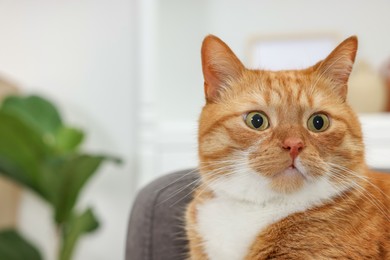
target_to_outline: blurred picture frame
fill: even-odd
[[[330,32],[325,32],[321,33],[292,33],[269,35],[256,35],[250,38],[247,50],[248,50],[248,58],[250,66],[255,69],[276,70],[301,69],[313,65],[327,56],[337,45],[342,40],[339,34]]]

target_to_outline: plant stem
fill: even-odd
[[[57,259],[61,259],[62,244],[63,236],[61,230],[62,230],[61,225],[56,225],[56,243],[57,241],[55,251],[56,251]]]

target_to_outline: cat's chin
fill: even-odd
[[[272,177],[271,181],[271,185],[272,189],[278,192],[285,193],[289,193],[294,192],[300,189],[304,184],[306,178],[304,174],[298,168],[290,166],[284,170],[277,174]]]

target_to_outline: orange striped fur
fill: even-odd
[[[386,174],[370,172],[365,163],[361,128],[357,117],[346,101],[348,79],[355,58],[357,47],[357,37],[350,37],[342,43],[324,60],[313,66],[303,70],[277,71],[252,70],[246,69],[225,43],[213,35],[204,39],[202,50],[202,62],[205,85],[206,104],[201,113],[199,125],[199,155],[202,184],[196,190],[192,201],[187,208],[186,221],[187,235],[189,242],[189,259],[197,260],[262,259],[390,259],[389,200],[390,187],[389,178]],[[240,220],[225,214],[207,206],[207,212],[217,212],[206,214],[206,204],[214,199],[222,209],[224,201],[228,201],[229,209],[239,215],[241,207],[250,207],[261,212],[262,207],[280,208],[288,207],[290,198],[297,205],[279,217],[276,212],[275,218],[263,217],[270,223],[259,225],[258,233],[246,242],[236,241],[243,253],[239,254],[224,252],[230,242],[235,245],[234,236],[248,237],[240,231],[234,232],[234,225],[240,226]],[[262,112],[268,117],[269,127],[262,131],[251,129],[245,122],[245,117],[252,111]],[[308,129],[308,119],[315,113],[325,114],[330,120],[329,128],[322,132],[313,132]],[[287,140],[300,140],[296,158],[292,152],[295,144],[286,147]],[[219,229],[219,216],[224,224],[228,217],[232,218],[231,234],[228,227]],[[208,229],[207,216],[215,218]],[[313,184],[318,185],[314,192],[309,190]],[[239,205],[236,210],[229,205]],[[220,240],[220,245],[216,243],[215,238]],[[217,257],[220,253],[226,257]],[[221,235],[214,235],[218,230]]]

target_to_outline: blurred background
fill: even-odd
[[[127,222],[132,202],[137,190],[160,175],[173,170],[196,167],[196,131],[197,119],[204,102],[200,55],[201,42],[207,34],[214,34],[224,40],[247,66],[277,69],[292,67],[300,68],[326,56],[339,42],[351,35],[359,36],[359,49],[355,70],[351,78],[350,103],[359,111],[366,133],[368,163],[375,168],[390,168],[390,118],[386,113],[390,107],[390,35],[387,30],[390,23],[390,2],[385,0],[336,0],[320,1],[298,0],[293,1],[273,0],[83,0],[17,0],[10,1],[0,0],[0,76],[5,89],[15,89],[22,93],[37,93],[50,99],[58,106],[67,121],[85,130],[87,134],[85,150],[119,155],[125,162],[119,167],[108,164],[103,166],[81,194],[80,205],[92,205],[101,222],[101,229],[83,239],[77,249],[74,259],[124,259]],[[32,192],[10,188],[7,198],[14,198],[11,208],[17,209],[13,223],[42,250],[46,259],[55,259],[54,241],[55,233],[51,226],[51,211]],[[282,62],[287,53],[296,53],[286,62]],[[0,200],[5,206],[4,195]]]

